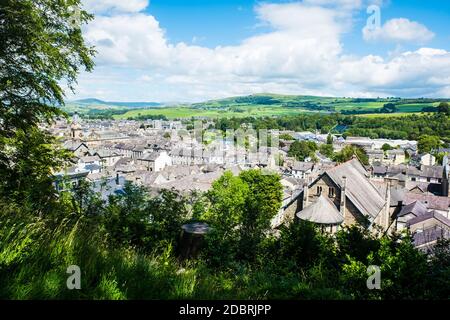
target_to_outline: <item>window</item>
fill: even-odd
[[[330,189],[329,187],[329,197],[334,197],[335,195],[335,190],[332,186]]]
[[[317,195],[321,195],[322,191],[322,187],[320,186],[318,186],[317,189]]]
[[[431,178],[427,178],[427,182],[431,182]]]

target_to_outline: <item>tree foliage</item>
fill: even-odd
[[[206,194],[210,204],[204,219],[209,222],[213,228],[213,232],[208,237],[208,253],[211,263],[216,265],[235,260],[253,261],[260,251],[266,233],[270,228],[271,219],[276,215],[281,205],[281,185],[279,176],[275,175],[264,174],[258,170],[243,171],[239,176],[233,176],[231,172],[226,173],[214,183],[212,189]]]
[[[5,0],[0,3],[0,189],[2,197],[7,197],[10,202],[23,200],[25,205],[42,206],[45,201],[53,198],[51,183],[51,173],[58,169],[67,158],[67,154],[57,146],[55,139],[40,129],[39,125],[42,121],[51,122],[54,116],[61,114],[58,105],[65,104],[62,83],[72,90],[81,67],[90,72],[93,66],[92,57],[94,51],[86,45],[81,33],[80,25],[74,25],[71,21],[75,9],[80,7],[80,1],[25,0],[21,1]],[[82,25],[93,17],[80,9],[79,21]]]
[[[420,153],[428,153],[442,146],[442,143],[440,137],[431,135],[424,135],[423,137],[422,135],[418,141],[418,149]]]
[[[314,158],[315,154],[315,151],[319,150],[318,149],[318,147],[316,143],[312,141],[307,141],[304,140],[300,141],[296,141],[292,143],[288,152],[288,156],[293,157],[294,157],[299,161],[303,161],[307,158],[309,157]]]
[[[360,147],[352,145],[347,145],[339,152],[334,155],[334,160],[340,163],[343,163],[352,159],[355,155],[364,165],[368,165],[369,163],[368,157],[365,151]]]
[[[61,83],[65,83],[69,89],[73,89],[81,67],[90,72],[93,67],[92,56],[94,52],[92,48],[87,47],[81,33],[81,25],[73,24],[73,17],[75,10],[80,9],[80,1],[26,0],[21,1],[5,0],[0,3],[0,120],[3,134],[11,134],[14,130],[19,128],[25,130],[43,120],[51,121],[53,116],[60,113],[55,105],[64,103],[64,93]],[[89,21],[93,17],[83,10],[79,10],[79,23],[83,24]]]

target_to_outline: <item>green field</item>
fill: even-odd
[[[340,112],[346,110],[362,110],[367,109],[376,110],[382,108],[383,106],[386,102],[380,102],[376,102],[352,103],[353,102],[346,103],[348,102],[343,102],[336,104],[335,109],[336,111]]]
[[[129,111],[120,115],[113,115],[114,119],[126,119],[130,118],[154,115],[162,115],[170,119],[185,118],[197,117],[201,118],[205,117],[210,118],[233,117],[254,117],[273,116],[292,115],[304,113],[310,113],[315,111],[303,109],[292,109],[280,107],[254,106],[250,107],[247,107],[245,111],[235,111],[228,109],[204,109],[188,107],[167,107],[155,109],[141,109]]]
[[[356,115],[357,117],[374,118],[391,118],[404,117],[412,115],[422,116],[426,115],[430,115],[432,113],[413,112],[400,112],[396,113],[382,113],[366,114]]]
[[[253,95],[206,101],[201,103],[185,104],[170,106],[149,106],[143,107],[137,103],[130,103],[128,107],[126,103],[110,103],[94,99],[69,103],[63,109],[70,114],[77,112],[83,116],[94,118],[103,117],[118,119],[145,119],[145,117],[164,116],[169,119],[203,118],[244,117],[286,116],[307,113],[332,113],[336,112],[361,116],[375,117],[384,116],[401,116],[405,114],[421,113],[425,107],[436,107],[441,100],[437,99],[416,99],[382,98],[367,99],[359,98],[347,98],[304,96],[265,94]],[[386,104],[395,105],[395,113],[384,108]]]

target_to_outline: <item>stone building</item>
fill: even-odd
[[[378,188],[369,179],[370,175],[358,159],[354,158],[349,161],[324,172],[314,180],[306,183],[301,194],[284,208],[284,220],[292,220],[295,216],[300,219],[314,222],[319,224],[326,230],[334,233],[342,226],[358,224],[370,229],[376,225],[387,231],[392,223],[391,218],[392,211],[390,205],[390,191],[389,186],[383,189]]]

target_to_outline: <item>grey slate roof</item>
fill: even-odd
[[[399,214],[397,215],[400,217],[408,214],[412,214],[416,216],[420,216],[424,215],[428,213],[428,210],[426,206],[420,201],[415,201],[403,207]]]
[[[148,161],[152,162],[156,160],[160,155],[160,153],[158,152],[153,152],[149,154],[148,154],[138,160],[144,161]]]
[[[448,211],[450,207],[450,197],[434,196],[434,195],[414,193],[409,192],[407,193],[406,193],[404,198],[404,202],[406,205],[418,200],[419,200],[423,203],[430,209],[438,210],[443,211]]]
[[[316,223],[323,224],[340,224],[344,221],[343,217],[328,197],[321,195],[315,202],[311,204],[301,211],[296,214],[298,218]]]
[[[314,166],[314,163],[312,162],[301,162],[297,161],[293,163],[292,170],[299,171],[305,171],[312,170]]]
[[[342,188],[344,184],[343,176],[347,177],[346,195],[348,198],[363,215],[374,218],[378,215],[385,205],[385,201],[384,196],[381,195],[379,191],[368,178],[368,173],[357,159],[350,160],[325,172],[336,184]]]
[[[449,239],[450,237],[450,231],[441,227],[437,226],[435,226],[435,227],[427,229],[422,232],[416,232],[413,236],[414,240],[414,244],[416,247],[432,243],[433,242],[443,238],[445,239]]]
[[[387,168],[388,170],[387,166],[379,165],[376,165],[372,166],[372,168],[373,174],[384,175],[387,173]]]
[[[420,176],[430,178],[442,178],[443,176],[443,167],[441,166],[427,166],[423,165],[421,168],[421,172]]]
[[[450,219],[449,219],[440,213],[436,211],[433,210],[422,215],[414,217],[407,222],[408,227],[409,226],[425,221],[429,219],[434,218],[439,221],[443,224],[450,228]]]

